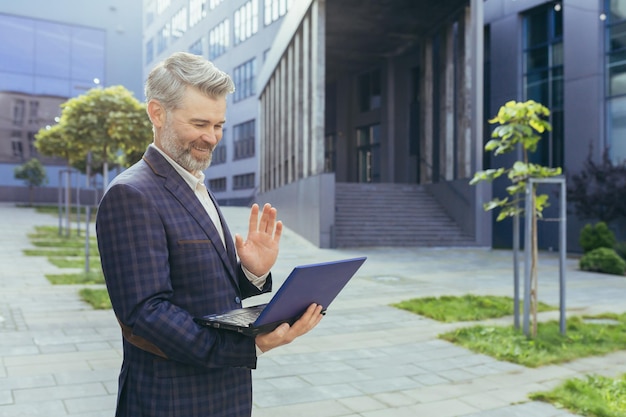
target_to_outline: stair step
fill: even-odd
[[[335,244],[339,247],[379,246],[420,246],[424,247],[445,246],[471,246],[475,244],[472,238],[464,234],[460,227],[446,214],[443,208],[425,189],[418,185],[402,184],[368,184],[336,183]]]

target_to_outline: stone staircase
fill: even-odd
[[[396,246],[436,247],[457,246],[476,246],[471,237],[463,233],[461,229],[446,213],[440,204],[420,185],[380,183],[373,184],[351,183],[337,183],[335,201],[336,206],[335,219],[335,247]]]

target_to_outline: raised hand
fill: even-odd
[[[239,234],[235,234],[235,244],[238,255],[242,265],[250,272],[255,275],[261,276],[269,272],[277,259],[279,248],[279,243],[283,226],[281,221],[277,221],[277,210],[269,204],[264,205],[260,218],[259,217],[259,205],[253,204],[250,214],[248,234],[245,241]]]

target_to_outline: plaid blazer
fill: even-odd
[[[271,276],[261,291],[247,280],[237,260],[233,240],[218,208],[226,241],[225,249],[216,229],[190,187],[157,150],[149,147],[142,160],[116,177],[107,190],[99,206],[96,223],[99,250],[107,287],[114,311],[123,328],[135,338],[156,347],[166,358],[151,353],[132,344],[125,337],[123,344],[124,356],[120,375],[116,417],[151,417],[250,417],[252,404],[251,370],[257,366],[254,339],[232,332],[201,327],[193,321],[194,317],[241,307],[241,299],[271,290]]]

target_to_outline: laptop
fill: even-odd
[[[331,303],[365,261],[367,257],[359,257],[350,259],[298,266],[294,268],[283,284],[268,303],[234,310],[219,314],[213,314],[193,319],[199,324],[210,327],[235,331],[250,336],[270,332],[283,323],[293,324],[305,311],[313,303],[321,305],[324,313]]]

